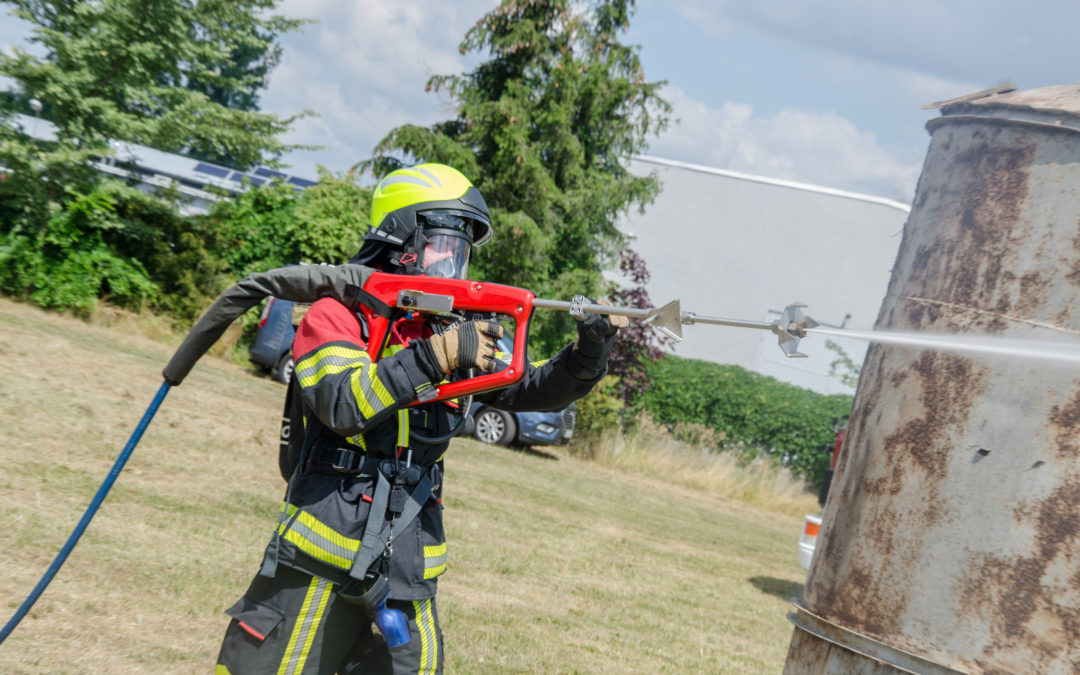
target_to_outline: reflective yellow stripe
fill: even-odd
[[[431,608],[431,600],[413,601],[416,625],[421,642],[421,646],[419,675],[428,675],[436,672],[438,660],[438,643],[433,614]]]
[[[436,567],[429,568],[425,568],[423,577],[425,580],[435,578],[439,576],[445,572],[447,567],[446,562]]]
[[[409,411],[406,407],[398,410],[398,429],[397,446],[403,448],[409,445],[410,426],[409,415]]]
[[[353,372],[350,376],[350,385],[359,410],[365,418],[370,418],[374,416],[375,411],[363,389],[365,378],[370,385],[369,375],[362,370],[358,369]]]
[[[308,387],[317,384],[324,376],[328,375],[335,374],[354,369],[356,365],[348,364],[326,364],[310,375],[304,376],[300,378],[300,383],[302,387]]]
[[[351,347],[338,344],[325,346],[301,360],[297,365],[299,367],[309,368],[320,360],[327,357],[339,357],[345,359],[362,359],[370,362],[370,357],[366,351],[358,347]]]
[[[393,398],[377,375],[377,365],[369,363],[361,368],[357,368],[350,374],[350,385],[360,411],[365,417],[370,418],[377,412],[393,404]],[[374,401],[370,395],[374,395]]]
[[[425,561],[425,568],[423,578],[428,579],[434,578],[444,573],[447,567],[446,556],[447,551],[446,542],[436,546],[425,546],[423,550]]]
[[[289,675],[302,672],[304,665],[320,623],[329,597],[333,589],[331,583],[317,577],[312,577],[303,603],[292,632],[278,671],[278,675]],[[297,644],[303,642],[300,651],[296,652]],[[312,612],[312,604],[316,609]]]
[[[339,345],[331,345],[322,348],[301,360],[297,365],[296,370],[301,386],[305,388],[317,385],[325,376],[349,372],[350,386],[359,410],[364,417],[370,418],[380,411],[393,404],[393,398],[377,374],[377,364],[373,363],[366,351]]]
[[[296,364],[296,372],[302,387],[308,387],[316,383],[328,374],[338,373],[357,366],[371,363],[370,356],[364,350],[337,345],[331,345],[318,350]]]
[[[375,366],[372,366],[370,370],[370,375],[372,382],[372,388],[378,399],[384,406],[389,406],[393,404],[394,400],[392,396],[386,388],[382,381],[376,376],[375,370]]]
[[[311,621],[311,626],[307,632],[306,638],[298,662],[296,672],[302,673],[307,658],[309,654],[323,616],[324,612],[333,589],[330,583],[326,582],[327,587],[323,589],[322,595],[318,602],[318,606],[314,616]]]
[[[366,452],[367,448],[366,445],[366,441],[362,433],[357,435],[345,438],[347,442],[353,445],[359,446],[363,450]]]
[[[215,675],[231,675],[230,670],[225,666],[217,663],[215,670]]]
[[[347,537],[339,533],[307,512],[299,511],[293,504],[283,503],[280,510],[282,514],[277,532],[287,541],[293,544],[305,554],[328,564],[344,569],[349,569],[360,546],[360,540]],[[305,532],[325,540],[325,545],[310,539]],[[290,523],[290,519],[295,513],[297,517]],[[335,550],[328,550],[327,545],[335,547]]]
[[[360,540],[350,538],[340,534],[329,526],[323,523],[309,513],[301,511],[296,520],[305,525],[318,534],[332,543],[352,551],[358,551],[360,546]]]
[[[293,544],[306,554],[316,559],[343,569],[350,569],[352,560],[332,553],[324,549],[309,541],[296,531],[291,529],[282,535],[285,540]]]

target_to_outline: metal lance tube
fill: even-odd
[[[784,672],[793,675],[856,672],[970,673],[975,672],[1074,673],[1080,666],[1080,373],[1074,365],[1043,359],[1021,359],[894,344],[872,344],[867,354],[809,575],[791,620],[795,625]],[[1080,341],[1080,254],[1076,238],[1080,202],[1080,87],[1069,85],[954,102],[926,126],[933,135],[875,332],[963,336],[994,335],[1001,339],[1051,341],[1070,347]]]
[[[708,324],[770,331],[777,335],[780,348],[789,357],[806,357],[798,351],[799,340],[806,335],[806,331],[821,325],[800,311],[806,306],[796,302],[786,307],[780,319],[772,323],[704,316],[681,311],[678,298],[658,308],[637,308],[590,303],[582,296],[576,296],[572,302],[537,298],[532,303],[535,308],[563,310],[579,317],[586,313],[624,316],[639,319],[644,324],[649,324],[676,341],[682,341],[682,325]]]
[[[641,319],[646,319],[655,314],[655,310],[587,303],[574,303],[576,302],[536,298],[532,304],[537,308],[559,310],[573,312],[577,309],[589,313],[624,316]]]
[[[683,325],[703,324],[766,330],[773,330],[774,324],[767,322],[762,322],[741,320],[706,316],[701,316],[691,312],[683,313],[682,321]]]

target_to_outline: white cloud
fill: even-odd
[[[819,185],[868,193],[908,201],[912,198],[922,161],[921,154],[883,147],[872,132],[859,129],[849,120],[835,113],[815,113],[789,108],[770,115],[756,115],[751,105],[730,102],[714,109],[688,96],[679,88],[669,85],[662,93],[674,106],[674,123],[663,136],[651,144],[650,154],[764,176],[808,182]]]
[[[821,0],[811,3],[795,0],[771,0],[767,2],[747,2],[740,0],[673,0],[678,11],[721,36],[737,26],[755,29],[813,46],[956,80],[977,81],[983,88],[1011,78],[1022,88],[1076,82],[1080,45],[1076,38],[1076,27],[1080,22],[1080,4],[1070,0],[908,0],[904,2],[866,2],[862,0]]]
[[[368,0],[362,3],[344,3],[327,0],[287,0],[280,9],[288,16],[312,18],[319,22],[306,27],[303,33],[286,36],[282,41],[284,52],[282,62],[273,72],[262,102],[264,110],[287,114],[307,108],[319,111],[322,120],[303,120],[286,138],[287,142],[326,145],[330,150],[316,153],[299,153],[287,158],[298,173],[313,174],[316,162],[338,172],[369,156],[376,143],[395,127],[407,123],[426,125],[454,116],[445,99],[424,89],[432,74],[453,74],[465,71],[466,59],[458,53],[458,46],[469,27],[498,4],[495,0],[474,0],[452,3],[433,3],[420,0]]]

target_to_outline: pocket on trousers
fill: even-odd
[[[238,626],[246,633],[260,642],[264,641],[284,620],[284,614],[279,610],[269,605],[253,601],[246,595],[225,612],[238,622]]]

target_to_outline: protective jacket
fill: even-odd
[[[363,316],[330,297],[315,302],[299,325],[293,345],[295,380],[300,396],[304,431],[310,448],[301,467],[293,475],[264,564],[264,573],[270,576],[278,563],[342,585],[346,584],[370,538],[369,524],[389,524],[392,531],[401,508],[379,497],[379,480],[396,478],[401,491],[421,502],[418,513],[392,533],[383,570],[390,578],[389,598],[396,600],[422,600],[435,597],[437,578],[446,570],[446,546],[442,518],[442,459],[449,442],[426,443],[408,439],[410,430],[430,439],[445,435],[457,419],[452,401],[404,407],[446,377],[415,344],[432,333],[424,323],[398,324],[381,359],[374,363],[368,353]],[[588,359],[568,345],[549,361],[530,366],[522,380],[509,388],[477,396],[484,403],[503,410],[530,411],[560,410],[587,393],[605,373],[605,360]],[[426,494],[416,492],[423,484],[431,487]]]

